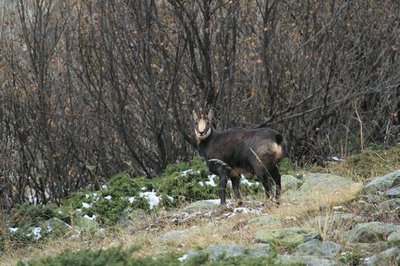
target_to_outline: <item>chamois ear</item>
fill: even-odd
[[[211,121],[213,117],[214,113],[212,109],[210,109],[208,113],[208,119]]]
[[[198,121],[198,116],[195,110],[192,111],[193,119],[196,121]]]

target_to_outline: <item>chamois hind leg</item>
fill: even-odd
[[[274,197],[273,200],[275,202],[278,204],[280,204],[281,188],[281,176],[278,169],[277,165],[273,165],[275,166],[271,167],[271,171],[270,172],[273,179],[275,183],[276,187],[276,192]]]
[[[269,205],[268,204],[271,199],[272,195],[271,177],[268,173],[266,169],[265,169],[260,168],[255,170],[256,174],[256,175],[261,182],[264,188],[265,192],[265,205]]]
[[[232,186],[234,194],[236,201],[236,205],[238,206],[242,205],[242,199],[240,193],[239,187],[240,181],[240,176],[236,175],[231,175],[230,177],[232,184]]]

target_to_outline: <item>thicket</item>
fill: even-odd
[[[195,154],[191,113],[194,108],[214,108],[216,113],[215,128],[272,126],[284,134],[287,157],[300,164],[322,162],[330,155],[344,156],[371,143],[391,145],[399,140],[400,76],[400,3],[396,1],[365,1],[357,0],[301,1],[257,0],[253,1],[201,0],[86,1],[18,0],[2,2],[0,14],[0,172],[1,205],[8,207],[20,202],[57,202],[80,188],[98,189],[104,181],[118,173],[126,172],[133,176],[153,176],[161,173],[168,163],[187,160]]]

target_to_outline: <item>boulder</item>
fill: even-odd
[[[304,181],[297,178],[291,175],[282,175],[281,180],[282,193],[283,192],[290,190],[295,190],[299,189],[304,182]]]
[[[400,263],[400,247],[395,247],[388,249],[378,254],[372,256],[365,259],[364,260],[365,265],[377,266],[380,265],[384,266],[389,265],[399,265]]]
[[[386,241],[386,239],[391,233],[396,231],[400,231],[400,225],[388,224],[380,222],[372,222],[368,223],[364,223],[358,224],[352,229],[342,234],[342,240],[351,243],[374,243],[382,241]]]
[[[303,228],[295,227],[289,227],[291,228],[272,229],[268,229],[260,230],[255,233],[255,239],[257,242],[274,244],[279,246],[293,248],[301,244],[314,239],[319,239],[321,238],[319,234],[316,230],[312,229]]]
[[[390,198],[400,198],[400,186],[396,187],[393,187],[388,190],[384,193],[384,195]]]
[[[307,255],[278,255],[275,262],[276,265],[298,265],[319,266],[331,266],[335,265],[335,260],[331,260]]]
[[[340,245],[332,241],[322,241],[318,239],[313,239],[297,246],[295,254],[298,255],[308,255],[320,258],[333,259],[339,254],[341,248]]]
[[[375,194],[379,192],[384,192],[394,187],[400,186],[400,170],[395,171],[383,176],[377,177],[372,180],[366,185],[364,186],[363,190],[364,194],[371,195],[371,194]]]
[[[202,211],[210,211],[214,210],[220,206],[220,200],[218,199],[213,199],[211,200],[205,200],[197,201],[189,205],[184,208],[184,211],[190,213]]]
[[[397,232],[393,232],[388,236],[387,240],[389,244],[389,246],[396,246],[400,247],[400,231],[395,231]]]

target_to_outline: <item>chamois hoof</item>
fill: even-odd
[[[236,200],[235,206],[238,207],[242,206],[243,205],[243,201],[241,199],[237,199],[239,200]]]

